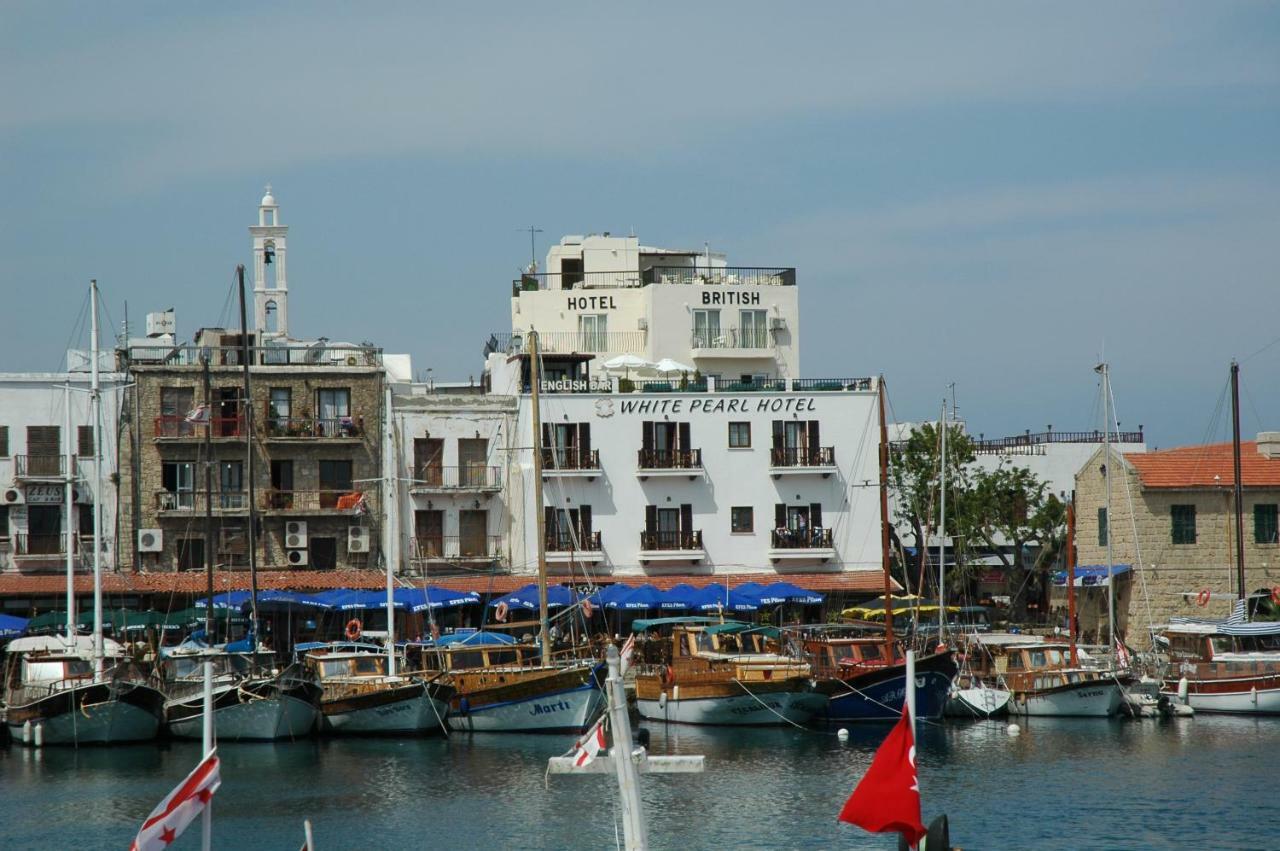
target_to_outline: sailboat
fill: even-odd
[[[485,632],[445,637],[431,646],[419,648],[421,669],[445,671],[456,692],[451,703],[450,722],[453,729],[470,732],[583,732],[604,709],[604,662],[571,654],[566,660],[553,658],[548,612],[544,517],[542,506],[542,453],[534,448],[533,455],[534,502],[537,526],[539,638],[537,646],[518,645],[506,634]],[[528,333],[532,396],[531,403],[533,444],[536,448],[541,430],[539,403],[539,339],[536,330]]]
[[[1233,426],[1232,444],[1233,460],[1236,601],[1231,616],[1220,621],[1176,617],[1156,638],[1163,645],[1170,662],[1161,686],[1161,695],[1200,712],[1260,715],[1280,715],[1280,622],[1249,621],[1247,617],[1247,592],[1245,574],[1242,470],[1239,413],[1239,365],[1233,361],[1230,368]],[[1207,603],[1210,593],[1201,590]]]
[[[163,695],[150,685],[116,642],[106,640],[103,634],[101,564],[103,547],[101,528],[102,460],[101,449],[102,413],[99,369],[98,310],[97,281],[91,282],[91,410],[95,459],[93,568],[94,614],[92,637],[77,635],[74,610],[74,532],[70,519],[76,473],[71,441],[70,384],[64,394],[66,536],[67,626],[66,637],[23,637],[9,643],[6,675],[6,722],[14,738],[28,744],[106,744],[154,739],[159,727]]]
[[[893,605],[888,500],[888,466],[889,448],[886,419],[884,380],[882,376],[879,380],[880,492],[882,565],[884,583],[884,633],[878,637],[851,637],[829,627],[802,631],[801,638],[806,655],[812,660],[819,690],[829,696],[826,721],[894,721],[900,716],[899,706],[909,684],[905,649],[894,639]],[[925,653],[914,660],[914,679],[920,717],[934,719],[941,717],[957,668],[952,650],[940,645],[934,651]],[[940,615],[945,621],[946,607],[940,606]]]
[[[182,738],[201,738],[204,690],[203,663],[212,662],[214,671],[213,708],[218,737],[224,740],[275,740],[308,735],[316,724],[321,690],[313,675],[297,664],[278,670],[273,655],[258,648],[258,630],[252,398],[250,376],[251,353],[246,315],[243,266],[238,266],[243,374],[244,416],[246,430],[247,538],[250,570],[249,629],[246,639],[217,647],[191,641],[170,653],[159,667],[159,674],[165,684],[167,698],[163,707],[169,734]],[[213,580],[212,547],[206,547],[206,586],[208,592],[205,639],[212,642]],[[212,540],[211,463],[206,464],[206,540]],[[207,358],[204,371],[206,406],[212,401]],[[206,426],[206,462],[211,462],[210,437],[211,424]]]

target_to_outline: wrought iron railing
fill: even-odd
[[[275,416],[266,418],[264,425],[265,436],[269,438],[292,438],[305,439],[328,438],[358,438],[365,434],[364,418],[347,416],[327,418],[301,417],[283,417]]]
[[[694,330],[691,340],[691,347],[695,349],[762,349],[772,347],[768,329],[763,327],[752,327],[744,328],[730,327],[711,330]]]
[[[206,424],[213,429],[211,436],[215,438],[224,437],[242,437],[246,434],[243,417],[213,417],[204,422],[190,422],[183,414],[156,416],[154,422],[154,436],[158,438],[203,438],[204,432],[202,427]]]
[[[502,536],[442,536],[418,536],[413,539],[412,559],[420,561],[474,560],[478,559],[491,560],[501,557]]]
[[[771,453],[771,466],[777,468],[828,467],[835,466],[834,447],[816,447],[812,448],[772,448]]]
[[[833,549],[833,538],[831,529],[820,527],[816,527],[808,529],[799,529],[783,528],[771,530],[771,547],[775,549]]]
[[[66,460],[64,455],[45,454],[29,455],[14,455],[14,478],[59,478],[65,476],[66,466]]]
[[[249,349],[250,363],[256,366],[284,366],[300,368],[317,367],[382,367],[382,349],[369,346],[334,346],[318,343],[311,346],[256,346]],[[128,360],[133,364],[175,366],[201,366],[206,355],[212,366],[242,366],[243,350],[238,346],[216,346],[212,347],[135,344],[127,349]]]
[[[717,390],[729,392],[784,392],[788,389],[786,379],[778,378],[774,379],[765,378],[761,379],[753,379],[749,381],[739,381],[717,382]]]
[[[543,354],[600,353],[617,352],[645,352],[647,331],[637,330],[633,331],[543,331],[538,333],[539,352]],[[513,354],[521,354],[529,351],[529,343],[526,334],[504,332],[491,334],[487,344],[488,350]]]
[[[655,551],[686,550],[700,550],[704,547],[701,530],[679,531],[644,530],[640,534],[640,550]]]
[[[873,379],[869,377],[861,377],[859,378],[816,378],[792,379],[791,385],[793,391],[801,392],[830,391],[870,391],[873,387]]]
[[[751,285],[794,286],[796,282],[796,271],[794,267],[757,267],[655,266],[645,272],[646,283],[665,284],[682,284]]]
[[[323,490],[288,490],[270,489],[260,494],[260,505],[263,510],[301,512],[327,510],[337,510],[355,512],[369,507],[368,503],[370,495],[356,491],[327,489]]]
[[[65,555],[67,543],[66,535],[61,533],[53,534],[34,534],[19,532],[12,535],[13,555],[17,557],[30,556],[52,556]]]
[[[202,491],[177,491],[162,490],[154,492],[156,511],[179,512],[204,512],[206,503],[206,494]],[[212,511],[243,511],[248,509],[248,496],[246,491],[225,491],[215,490],[212,494]]]
[[[1107,436],[1102,430],[1067,432],[1050,431],[1035,433],[1028,431],[1021,435],[986,440],[982,434],[974,443],[975,452],[986,454],[1004,453],[1009,454],[1029,454],[1015,452],[1019,448],[1061,443],[1075,443],[1098,444],[1103,443]],[[1111,431],[1109,435],[1111,443],[1143,443],[1145,434],[1141,428],[1137,431]]]
[[[499,467],[481,464],[466,464],[459,466],[424,466],[415,469],[411,489],[424,491],[441,490],[489,489],[500,487]]]
[[[701,449],[675,450],[640,449],[638,453],[638,460],[639,468],[648,470],[663,469],[702,469]]]
[[[542,449],[544,470],[600,470],[599,450],[594,449],[582,449],[574,447],[550,447],[544,446]]]
[[[567,530],[553,530],[546,535],[545,542],[545,549],[549,552],[566,552],[571,551],[598,552],[602,550],[601,531],[587,532],[577,529],[574,535]]]

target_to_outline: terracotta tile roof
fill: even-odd
[[[1228,442],[1175,448],[1144,453],[1131,453],[1123,456],[1137,471],[1143,486],[1149,488],[1230,488],[1234,482],[1232,443]],[[1241,441],[1241,479],[1243,487],[1280,488],[1280,459],[1270,459],[1258,453],[1255,441]]]
[[[878,569],[831,573],[767,574],[667,575],[656,577],[619,577],[612,580],[632,585],[648,583],[664,590],[682,582],[701,587],[713,582],[727,582],[732,586],[751,581],[764,583],[784,581],[818,592],[877,593],[883,590],[883,575]],[[385,587],[385,573],[378,571],[350,570],[323,571],[288,570],[258,572],[259,590],[284,589],[300,591],[317,591],[335,588],[376,589]],[[126,572],[104,574],[103,589],[105,595],[136,594],[176,594],[204,596],[205,576],[199,572],[165,573],[136,573]],[[483,593],[507,593],[535,581],[531,575],[504,575],[449,577],[427,580],[427,584]],[[33,596],[65,594],[65,575],[51,573],[38,575],[0,574],[0,596]],[[215,578],[215,591],[248,590],[250,577],[243,571],[219,573]],[[74,582],[76,594],[92,593],[92,576],[76,575]],[[418,586],[424,585],[423,579],[404,579],[406,583]],[[548,579],[553,583],[566,581],[562,576]],[[601,578],[604,585],[611,580]]]

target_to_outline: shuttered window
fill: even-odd
[[[1275,544],[1280,543],[1280,505],[1273,503],[1269,504],[1258,504],[1254,506],[1254,536],[1256,544]]]
[[[1195,544],[1197,539],[1196,528],[1196,505],[1172,505],[1171,510],[1171,544],[1180,545]]]
[[[78,455],[84,458],[92,458],[96,456],[96,452],[94,447],[93,432],[92,426],[84,425],[79,425],[77,434],[78,440]]]
[[[0,426],[0,457],[7,457],[9,454],[9,430],[8,426]]]
[[[1106,507],[1102,507],[1097,510],[1098,524],[1098,546],[1106,546],[1108,542],[1109,534],[1108,516]]]

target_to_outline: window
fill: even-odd
[[[33,426],[26,428],[27,443],[26,450],[28,455],[27,462],[29,475],[58,476],[63,475],[62,460],[63,449],[61,438],[61,429],[57,426]]]
[[[162,471],[162,486],[165,493],[161,501],[160,509],[175,510],[179,509],[190,510],[194,508],[194,494],[195,484],[194,479],[195,465],[194,461],[163,462]]]
[[[238,526],[224,526],[219,529],[218,548],[219,560],[231,565],[242,565],[248,563],[248,545],[246,527]]]
[[[703,348],[724,347],[724,341],[721,331],[719,310],[693,310],[693,348]]]
[[[820,445],[820,425],[818,420],[774,420],[772,424],[772,443],[771,466],[780,467],[815,466],[834,463],[831,453],[823,451]]]
[[[78,446],[77,453],[81,458],[95,458],[96,454],[94,446],[93,433],[93,427],[90,425],[80,425],[77,429]]]
[[[6,541],[10,539],[9,522],[9,505],[0,505],[0,541]]]
[[[1172,505],[1171,510],[1171,538],[1172,544],[1196,544],[1196,509],[1194,505]]]
[[[1254,509],[1254,536],[1256,544],[1275,544],[1280,543],[1280,506],[1275,503],[1269,504],[1255,504]]]
[[[244,489],[243,462],[239,460],[219,462],[220,501],[219,506],[224,509],[242,509],[246,507],[246,500]]]
[[[590,423],[544,423],[542,427],[543,466],[559,469],[591,469],[596,466],[591,453]]]
[[[192,571],[204,569],[204,542],[202,538],[180,538],[177,542],[177,551],[178,569],[184,571]]]
[[[459,486],[477,486],[482,487],[490,483],[487,480],[488,440],[484,438],[458,438]]]
[[[1097,509],[1098,525],[1098,546],[1108,546],[1109,529],[1107,510],[1104,506]]]
[[[751,533],[754,531],[753,508],[749,506],[744,507],[743,506],[731,507],[731,532],[741,534]]]
[[[293,460],[274,460],[270,461],[270,476],[271,490],[268,496],[268,506],[273,509],[288,509],[293,507],[294,488],[293,467]]]
[[[290,387],[272,387],[269,391],[268,416],[268,425],[273,431],[287,427],[292,416],[292,406],[291,402],[292,392]]]
[[[588,314],[579,316],[579,332],[581,337],[582,351],[587,352],[608,352],[607,329],[607,314]]]
[[[92,537],[94,533],[94,506],[91,504],[80,504],[77,506],[78,516],[78,532],[81,537]]]
[[[309,557],[314,568],[324,570],[334,570],[337,565],[337,537],[310,537]]]
[[[751,445],[751,426],[750,422],[731,422],[728,424],[729,434],[728,444],[730,448],[749,448]]]
[[[8,426],[0,426],[0,457],[7,457],[9,454],[9,430]]]
[[[547,505],[544,510],[544,522],[547,548],[556,551],[583,550],[590,551],[594,549],[592,522],[592,509],[590,505],[582,505],[576,508],[557,509]]]
[[[161,387],[160,392],[160,413],[163,425],[161,435],[169,437],[194,435],[194,425],[184,419],[194,408],[194,390],[188,387]]]
[[[338,436],[346,433],[353,427],[350,403],[350,390],[346,388],[327,388],[316,391],[317,434],[323,436]]]
[[[319,482],[319,503],[322,508],[335,508],[339,496],[351,492],[353,486],[352,479],[352,462],[348,460],[320,460],[318,464]]]
[[[767,348],[767,310],[741,310],[740,315],[740,348]]]

